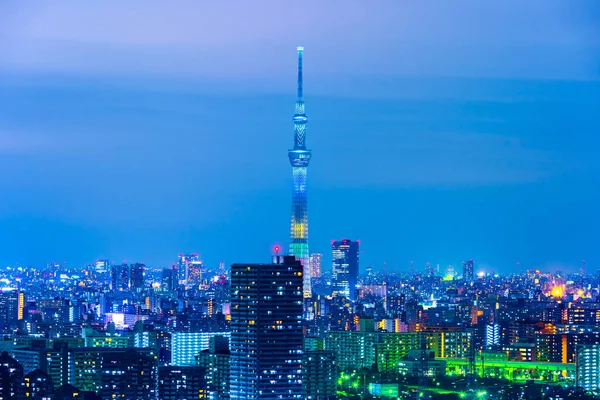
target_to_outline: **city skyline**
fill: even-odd
[[[436,12],[424,5],[386,3],[378,10],[330,5],[320,8],[314,1],[301,5],[314,29],[292,34],[284,23],[287,10],[274,6],[261,17],[242,7],[228,15],[223,8],[187,5],[202,22],[151,3],[142,19],[133,19],[135,7],[122,5],[112,31],[96,30],[114,15],[90,5],[29,8],[25,5],[4,5],[0,69],[0,151],[5,162],[0,180],[4,193],[0,207],[0,265],[42,265],[47,261],[65,262],[72,267],[82,267],[96,259],[138,260],[152,267],[171,266],[175,254],[198,251],[207,265],[266,260],[274,243],[287,247],[290,181],[282,151],[289,149],[289,121],[296,69],[290,53],[299,43],[310,49],[311,68],[306,72],[311,113],[311,146],[320,152],[311,169],[311,251],[324,254],[324,265],[329,265],[329,241],[341,237],[361,238],[361,264],[407,271],[410,264],[455,265],[473,257],[477,268],[518,271],[517,267],[577,271],[583,258],[594,271],[600,263],[596,244],[599,230],[596,148],[600,126],[594,112],[598,107],[598,27],[592,22],[599,10],[593,1],[570,8],[555,0],[511,7],[465,1]],[[239,22],[241,31],[234,34],[213,23],[220,18]],[[149,28],[167,12],[171,18],[158,35]],[[541,7],[536,31],[528,28],[528,15]],[[203,29],[217,32],[209,39]]]
[[[0,9],[0,399],[165,400],[199,399],[222,400],[548,400],[600,398],[600,227],[597,150],[600,146],[600,4],[597,0],[451,1],[382,0],[376,3],[305,0],[294,4],[272,0],[227,4],[181,0],[176,7],[157,0],[105,0],[101,4],[60,0],[32,4],[8,0]]]

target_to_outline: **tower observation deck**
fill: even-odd
[[[303,98],[303,82],[302,65],[304,47],[297,47],[298,57],[297,97],[293,119],[294,127],[294,144],[293,149],[289,150],[288,154],[293,174],[293,187],[289,253],[294,256],[303,264],[303,290],[304,298],[312,296],[309,263],[308,223],[307,202],[307,169],[311,156],[311,151],[306,149],[306,129],[307,117],[305,113],[305,104]]]

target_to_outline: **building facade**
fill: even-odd
[[[220,336],[227,338],[230,338],[230,332],[173,332],[171,339],[171,365],[180,366],[191,366],[196,365],[196,357],[200,352],[209,348],[210,341],[211,337]]]
[[[314,253],[310,255],[310,272],[311,278],[320,278],[322,275],[322,254],[318,253]]]
[[[463,262],[463,280],[467,281],[468,282],[472,282],[474,279],[474,260],[471,260]]]
[[[158,368],[158,398],[161,400],[176,400],[199,399],[207,399],[207,383],[205,378],[206,370],[199,366],[177,367],[179,366],[163,366]]]
[[[337,366],[334,353],[330,351],[305,351],[303,359],[303,371],[304,393],[305,399],[320,399],[335,398],[336,394],[336,385],[338,377]]]
[[[596,392],[600,391],[600,345],[583,345],[578,348],[577,353],[576,372],[577,370],[577,385],[587,391],[592,391]]]
[[[333,296],[338,296],[353,299],[355,298],[356,285],[358,280],[359,266],[359,242],[346,239],[332,242],[332,292]]]
[[[276,256],[273,264],[234,264],[231,268],[231,325],[230,398],[238,400],[263,399],[302,399],[303,386],[301,369],[303,346],[302,316],[303,312],[303,267],[300,261],[291,256],[280,257]]]

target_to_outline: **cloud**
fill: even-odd
[[[555,172],[558,167],[556,158],[550,153],[527,148],[516,138],[493,134],[452,132],[400,133],[382,133],[370,132],[370,141],[338,142],[337,150],[333,148],[319,149],[323,153],[337,153],[331,167],[326,169],[320,178],[334,186],[387,186],[391,187],[406,186],[459,185],[490,185],[534,182]]]
[[[599,15],[594,2],[578,2],[577,8],[558,1],[503,2],[495,4],[461,0],[433,5],[414,2],[382,1],[377,8],[361,2],[347,3],[342,1],[289,3],[271,1],[231,4],[182,1],[175,7],[156,1],[138,1],[122,2],[108,0],[101,3],[41,2],[6,6],[0,18],[0,69],[96,73],[180,75],[277,76],[294,64],[293,49],[298,44],[305,45],[314,70],[320,74],[351,77],[382,74],[554,77],[581,78],[599,77],[597,68],[600,30],[589,15]]]

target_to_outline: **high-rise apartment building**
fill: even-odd
[[[212,400],[224,400],[229,399],[230,371],[230,357],[229,342],[228,338],[221,336],[215,336],[210,338],[210,344],[209,349],[201,351],[196,358],[199,366],[205,368],[206,372],[206,378],[208,386],[208,398]]]
[[[303,265],[292,256],[276,257],[273,264],[234,264],[231,268],[231,323],[230,398],[238,400],[263,399],[303,399],[302,366],[303,342],[302,317],[303,313]]]
[[[335,398],[337,387],[338,372],[334,352],[330,351],[316,350],[318,351],[308,351],[304,353],[303,364],[303,370],[304,392],[305,399],[320,399]]]
[[[310,257],[310,262],[309,260],[311,278],[320,278],[322,275],[322,254],[318,253],[313,253]]]
[[[203,367],[197,366],[180,367],[178,366],[161,366],[158,370],[158,398],[162,400],[207,399],[207,383],[205,377],[206,371]]]
[[[582,345],[577,350],[576,364],[577,378],[577,386],[578,386],[589,392],[596,392],[600,390],[600,345],[595,344],[593,345]]]
[[[501,342],[501,329],[500,325],[496,323],[487,324],[485,328],[485,345],[487,349],[492,349],[498,346],[500,346]]]
[[[178,366],[189,366],[196,365],[196,357],[200,352],[209,348],[210,341],[211,337],[218,336],[229,338],[230,334],[229,332],[173,332],[171,340],[171,364]]]
[[[359,242],[346,239],[332,242],[332,295],[337,296],[354,299],[359,270]]]

